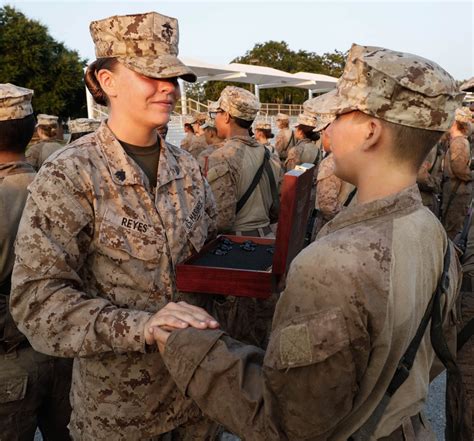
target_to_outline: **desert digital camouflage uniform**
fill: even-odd
[[[207,176],[208,166],[208,159],[211,154],[215,152],[216,149],[221,147],[225,144],[225,140],[220,138],[215,138],[211,144],[206,143],[207,147],[202,151],[199,154],[197,158],[199,164],[203,172],[204,176]],[[208,115],[205,122],[202,126],[202,129],[211,128],[215,129],[215,123],[214,119],[209,116]]]
[[[187,152],[161,141],[156,190],[152,191],[146,173],[127,155],[104,121],[98,130],[69,145],[45,162],[32,185],[19,230],[12,291],[11,311],[20,329],[27,334],[34,348],[45,353],[74,359],[71,399],[73,410],[69,427],[74,440],[140,440],[154,437],[185,425],[192,426],[179,440],[208,440],[209,421],[203,424],[200,410],[177,389],[154,347],[147,347],[144,338],[144,325],[153,314],[169,302],[182,299],[175,287],[175,265],[200,248],[207,238],[215,233],[215,204],[208,185],[202,176],[197,163]],[[97,57],[114,56],[135,71],[155,77],[167,75],[194,79],[195,75],[176,58],[178,37],[177,20],[154,13],[106,18],[91,24]]]
[[[458,136],[450,140],[449,148],[445,156],[444,165],[445,181],[443,187],[443,204],[442,209],[444,226],[449,237],[453,239],[462,228],[464,218],[471,200],[472,194],[472,182],[470,166],[470,147],[467,138],[463,136]]]
[[[64,144],[59,142],[57,139],[53,138],[48,140],[41,140],[28,148],[25,155],[27,162],[31,164],[37,171],[46,159],[54,152],[64,147]],[[53,115],[39,114],[38,117],[38,126],[47,126],[58,127],[58,117]]]
[[[143,336],[144,323],[158,310],[170,301],[178,300],[173,274],[176,264],[201,247],[209,235],[215,232],[215,206],[208,186],[202,178],[198,165],[186,152],[162,143],[156,194],[152,195],[146,175],[126,154],[104,122],[96,132],[85,136],[45,163],[32,186],[19,232],[11,309],[21,330],[26,333],[35,349],[48,354],[75,358],[71,396],[73,411],[70,428],[74,439],[140,439],[166,432],[199,415],[199,411],[175,389],[158,353],[148,353]]]
[[[271,235],[270,222],[270,210],[273,201],[268,174],[264,172],[259,183],[241,210],[236,214],[236,204],[249,187],[264,158],[265,147],[249,136],[236,136],[226,140],[224,146],[216,150],[209,158],[209,167],[207,178],[216,199],[218,213],[217,218],[218,232],[260,236]],[[276,299],[272,297],[267,300],[244,298],[215,296],[211,310],[223,329],[236,338],[264,347],[267,342]],[[250,121],[256,118],[259,107],[258,99],[248,91],[230,85],[224,89],[218,102],[218,107],[235,117]],[[271,155],[269,160],[278,189],[281,169],[278,159]]]
[[[325,224],[332,219],[340,212],[351,193],[355,188],[353,185],[341,179],[335,175],[335,165],[333,155],[329,153],[321,162],[319,166],[316,181],[316,208],[318,212],[315,224],[315,233],[316,235]]]
[[[440,203],[439,199],[441,191],[443,175],[443,160],[447,147],[445,147],[446,143],[442,138],[432,149],[424,161],[418,173],[417,182],[424,205],[427,206],[438,218],[440,215]]]
[[[317,165],[320,155],[320,151],[314,142],[306,138],[307,139],[297,140],[295,145],[288,150],[288,155],[285,164],[285,168],[287,171],[295,168],[295,166],[304,163],[308,163]],[[297,124],[296,127],[301,124],[310,127],[316,127],[317,122],[315,118],[303,113],[298,116]]]
[[[188,149],[187,149],[190,154],[196,159],[197,159],[202,152],[208,148],[208,144],[207,143],[204,135],[194,135],[191,141],[191,143]]]
[[[271,132],[271,123],[265,120],[259,120],[261,121],[256,121],[255,128],[255,130],[261,129],[262,130],[270,130]],[[265,143],[261,143],[270,151],[271,154],[276,156],[279,161],[280,159],[278,153],[275,147],[268,138]]]
[[[98,120],[86,118],[80,118],[69,120],[67,124],[70,134],[84,133],[89,133],[93,132],[99,128],[101,122]]]
[[[249,187],[255,175],[263,160],[265,148],[254,139],[249,136],[237,136],[226,140],[224,146],[215,151],[209,158],[209,169],[207,177],[215,198],[218,209],[217,223],[219,232],[239,231],[243,234],[247,231],[266,227],[270,225],[269,211],[272,204],[272,197],[268,175],[263,173],[261,180],[248,200],[241,210],[236,215],[236,204]],[[228,112],[233,116],[248,120],[254,119],[258,111],[259,103],[254,95],[240,88],[229,86],[223,92],[219,101],[219,107]],[[272,156],[269,161],[278,187],[281,171],[279,163]]]
[[[296,165],[299,165],[304,163],[317,164],[320,153],[317,146],[314,142],[307,139],[298,140],[294,147],[289,150],[287,159],[285,163],[285,167],[286,171],[294,169]]]
[[[212,144],[208,144],[208,147],[199,154],[197,159],[202,171],[206,177],[209,167],[209,157],[218,149],[224,146],[225,142],[225,140],[221,140],[217,141]]]
[[[185,137],[181,140],[180,147],[183,149],[188,151],[193,139],[194,135],[194,134],[190,132],[185,132]],[[184,124],[189,124],[191,125],[195,119],[191,116],[188,115],[184,117],[183,125]]]
[[[180,147],[188,152],[193,140],[193,138],[196,136],[192,133],[188,132],[182,140],[180,144]]]
[[[288,127],[286,128],[280,129],[275,138],[275,147],[282,161],[285,161],[287,157],[288,151],[291,147],[295,145],[296,140],[295,139],[293,130]],[[289,121],[289,116],[285,114],[277,114],[277,120]]]
[[[217,223],[219,232],[241,231],[243,235],[246,231],[266,227],[270,225],[269,211],[273,201],[268,176],[264,173],[259,184],[242,209],[236,214],[236,204],[251,184],[256,172],[262,163],[265,147],[249,136],[237,136],[227,140],[222,148],[217,149],[209,158],[209,169],[207,177],[215,197],[218,209]],[[281,168],[275,157],[271,155],[270,162],[277,185],[279,181]]]
[[[474,316],[474,216],[472,216],[468,234],[466,248],[462,260],[463,280],[461,292],[461,322],[459,325],[459,331],[471,321]],[[471,337],[464,345],[462,349],[458,351],[456,360],[462,372],[464,383],[466,387],[469,407],[469,413],[468,417],[471,423],[472,429],[474,433],[474,339]]]
[[[303,250],[291,264],[284,291],[277,305],[267,352],[231,339],[219,330],[186,329],[171,333],[162,358],[182,392],[193,398],[206,413],[243,438],[255,441],[283,440],[346,441],[370,416],[383,397],[402,356],[414,335],[442,272],[444,253],[451,246],[450,279],[442,319],[449,343],[455,343],[455,301],[459,286],[460,270],[458,261],[442,226],[433,214],[423,206],[417,186],[413,185],[395,194],[344,210],[324,227],[316,241]],[[336,92],[319,97],[320,112],[335,114],[359,108],[366,113],[429,130],[445,131],[449,127],[454,109],[460,100],[455,81],[436,64],[415,56],[373,47],[353,45]],[[423,339],[409,377],[391,399],[371,440],[435,440],[434,435],[420,415],[428,392],[431,368],[435,356],[428,332]]]
[[[216,150],[217,149],[221,147],[225,144],[225,140],[223,140],[216,143],[209,145],[208,143],[208,147],[199,154],[197,160],[201,168],[205,173],[205,175],[207,175],[208,165],[208,159]]]
[[[201,152],[205,150],[208,146],[204,133],[200,134],[200,135],[195,133],[189,140],[189,145],[186,150],[196,159],[198,158]],[[194,114],[192,124],[194,125],[198,125],[202,127],[205,123],[207,117],[206,113],[199,112]]]
[[[29,163],[37,170],[41,167],[45,160],[53,153],[59,150],[65,146],[57,141],[38,141],[40,142],[31,145],[26,152],[26,158],[28,163]]]
[[[26,338],[17,328],[9,311],[9,301],[11,278],[14,261],[14,245],[20,220],[27,197],[27,188],[33,180],[36,173],[33,167],[25,161],[0,163],[0,227],[0,428],[0,441],[21,440],[32,440],[38,426],[46,440],[63,441],[69,440],[67,427],[71,410],[68,399],[72,365],[70,360],[54,358],[37,352],[31,348]],[[34,91],[9,84],[0,84],[0,121],[16,120],[24,118],[34,113],[30,102]]]

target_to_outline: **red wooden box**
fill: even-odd
[[[304,164],[297,169],[287,172],[284,176],[281,190],[280,203],[280,211],[276,239],[227,235],[222,235],[206,244],[200,252],[193,255],[177,266],[176,274],[177,288],[183,292],[189,292],[264,298],[269,297],[272,293],[281,291],[284,287],[286,275],[289,265],[293,259],[302,250],[308,220],[310,213],[310,208],[314,206],[314,198],[311,191],[313,183],[314,171],[314,164]],[[235,243],[235,247],[249,240],[258,245],[258,253],[262,258],[258,265],[265,266],[265,260],[268,260],[268,267],[260,269],[249,269],[256,264],[249,261],[255,256],[249,256],[248,268],[241,258],[239,264],[241,268],[233,268],[230,260],[228,267],[226,261],[231,256],[223,256],[218,266],[203,265],[200,261],[221,259],[210,255],[218,246],[222,238],[227,238]],[[271,247],[275,248],[273,254],[266,257],[265,252]]]

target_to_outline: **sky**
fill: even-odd
[[[237,56],[243,55],[255,45],[269,40],[286,41],[293,50],[301,49],[321,54],[336,50],[347,51],[353,43],[383,47],[416,54],[437,62],[459,81],[474,76],[474,0],[462,1],[366,1],[343,0],[327,1],[228,1],[224,0],[207,2],[199,1],[99,1],[91,0],[71,1],[0,1],[1,6],[8,4],[15,7],[30,18],[36,19],[48,27],[51,35],[71,49],[77,50],[82,57],[92,61],[95,57],[93,44],[89,32],[89,23],[94,20],[116,15],[155,11],[178,18],[180,30],[180,55],[216,64],[228,63]]]

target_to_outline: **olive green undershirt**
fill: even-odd
[[[137,164],[141,168],[148,178],[151,187],[154,189],[157,184],[157,173],[160,154],[160,140],[158,138],[156,142],[153,146],[142,147],[134,145],[121,141],[119,141],[125,151]]]

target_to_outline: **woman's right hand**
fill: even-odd
[[[157,312],[146,322],[144,332],[145,340],[148,345],[155,344],[154,328],[160,328],[167,331],[172,331],[178,329],[183,329],[191,326],[200,329],[205,329],[209,328],[214,329],[219,327],[219,323],[203,309],[199,307],[191,305],[182,301],[177,303],[171,302]]]

